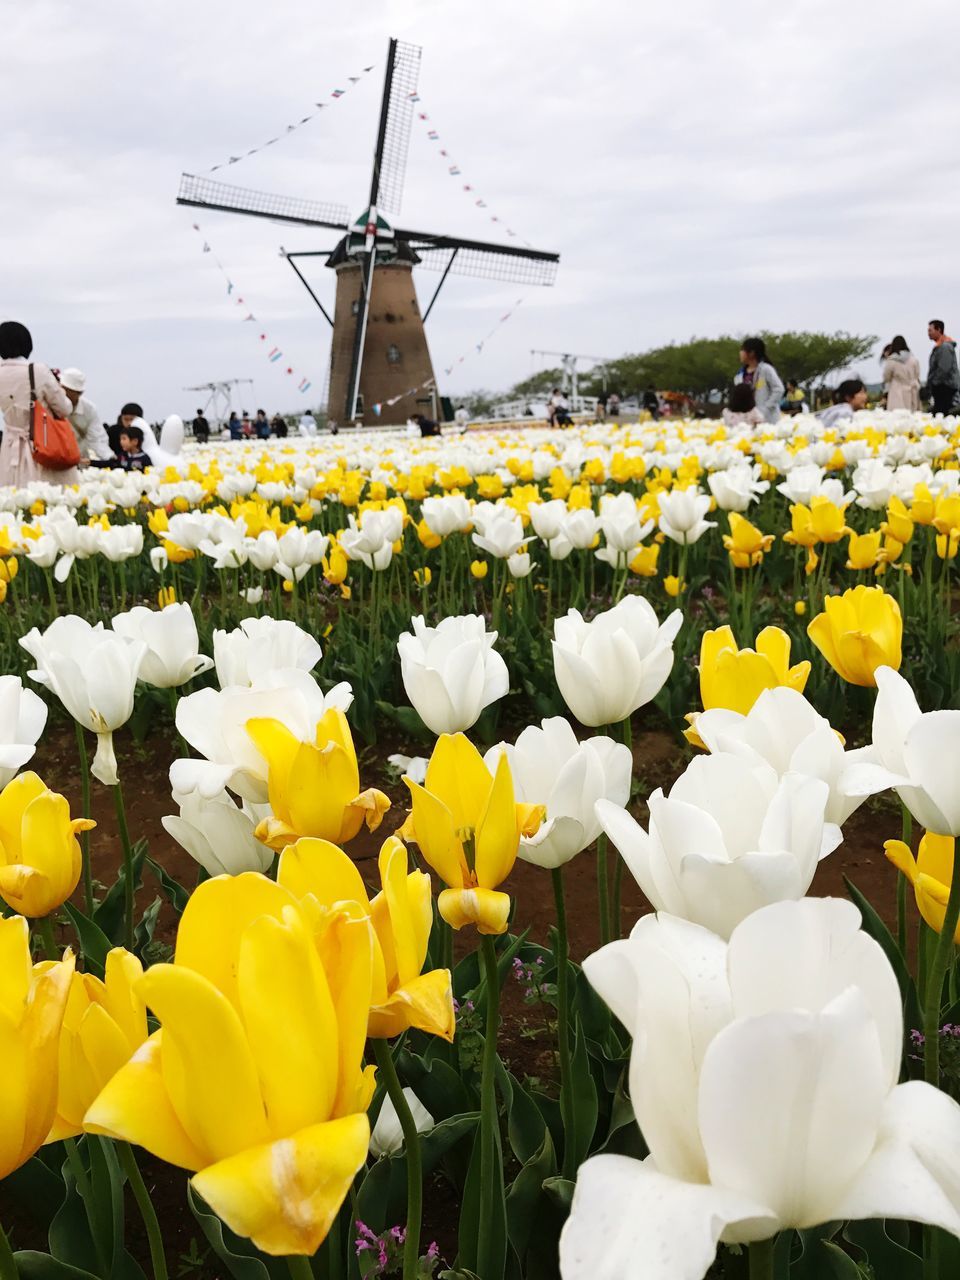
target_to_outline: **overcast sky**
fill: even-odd
[[[795,0],[782,6],[691,0],[682,4],[568,0],[370,0],[363,4],[310,0],[168,0],[148,6],[105,0],[2,0],[4,128],[0,151],[0,317],[21,319],[33,330],[37,359],[86,369],[90,394],[105,419],[136,398],[153,419],[200,403],[184,386],[230,376],[255,379],[237,401],[249,408],[300,408],[299,377],[325,384],[330,331],[277,249],[330,248],[332,235],[175,206],[180,171],[196,173],[271,138],[327,100],[312,123],[215,176],[252,188],[343,203],[358,214],[365,203],[387,38],[392,34],[424,46],[419,89],[430,123],[414,122],[401,224],[496,240],[495,214],[536,246],[562,253],[557,285],[540,290],[451,277],[427,327],[443,391],[506,386],[541,366],[531,347],[613,356],[690,335],[797,327],[905,336],[927,365],[926,319],[935,314],[960,331],[957,243],[960,7],[923,0]],[[225,265],[246,307],[236,306],[193,221]],[[520,295],[524,303],[477,356],[473,348]],[[334,274],[317,265],[311,275],[321,296],[332,301]],[[329,95],[371,62],[377,67],[338,102]],[[279,364],[268,363],[262,332],[285,353]],[[437,147],[446,147],[463,172],[450,178]],[[488,204],[479,211],[461,189],[466,181]],[[448,379],[441,371],[465,351],[472,352]],[[421,300],[438,276],[419,271]]]

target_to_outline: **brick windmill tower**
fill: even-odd
[[[332,423],[403,423],[413,412],[423,412],[435,405],[437,388],[424,326],[449,273],[534,285],[553,285],[559,254],[433,233],[394,228],[384,215],[400,211],[421,52],[417,46],[390,39],[367,208],[351,224],[346,206],[251,191],[206,178],[182,174],[178,204],[251,216],[299,226],[319,227],[344,233],[333,249],[282,252],[333,329],[327,411]],[[294,261],[319,255],[336,274],[335,305],[331,316]],[[419,266],[442,272],[425,311],[420,309],[412,269]]]

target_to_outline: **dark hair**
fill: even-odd
[[[786,388],[794,387],[794,388],[798,387],[797,379],[793,378],[787,378],[785,384]]]
[[[142,406],[135,402],[127,402],[122,408],[120,414],[121,417],[128,415],[136,417],[143,417],[143,411]]]
[[[266,416],[265,410],[261,408],[260,407],[257,411],[257,415],[263,414],[261,415]]]
[[[732,387],[728,397],[728,408],[733,412],[746,413],[755,408],[755,392],[752,386],[745,384],[737,384]]]
[[[125,435],[130,439],[135,441],[139,448],[143,446],[144,436],[143,430],[139,427],[132,425],[128,427],[121,427],[121,433]]]
[[[756,337],[748,337],[741,342],[741,349],[749,355],[754,355],[758,362],[762,362],[766,360],[767,356],[764,340]]]
[[[25,326],[15,321],[6,321],[0,324],[0,358],[29,358],[32,352],[33,346],[31,334]]]
[[[933,319],[928,322],[929,327],[936,329],[940,333],[944,333],[945,329],[945,325],[944,321],[937,319]]]
[[[865,385],[861,379],[857,378],[844,380],[840,383],[835,392],[835,403],[840,404],[849,402],[856,394],[865,389]]]
[[[896,335],[887,347],[888,354],[897,354],[910,351],[908,345],[902,335]]]

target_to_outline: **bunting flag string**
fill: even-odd
[[[485,346],[504,324],[508,322],[524,300],[522,296],[497,321],[484,338],[474,344],[473,348],[466,351],[444,368],[444,374],[449,377],[455,368],[464,363],[467,358],[474,354],[482,354]]]
[[[223,277],[226,284],[226,297],[231,298],[234,292],[235,286],[226,268],[204,235],[199,224],[194,222],[191,228],[200,235],[202,243],[202,252],[210,255]],[[281,348],[274,344],[266,332],[259,332],[259,340],[261,344],[266,344],[267,358],[270,363],[277,365],[284,360],[284,354]],[[249,305],[241,295],[233,299],[236,306],[246,308],[245,314],[241,316],[242,322],[257,322],[257,316],[249,309]],[[302,394],[306,393],[312,385],[311,380],[301,375],[297,390]],[[293,366],[284,366],[286,375],[291,376],[298,376]]]
[[[441,134],[433,125],[430,115],[421,109],[415,113],[415,118],[424,126],[428,140],[435,144],[442,142]],[[463,177],[463,172],[459,164],[455,161],[446,147],[437,147],[437,154],[443,161],[448,177]],[[488,210],[488,203],[478,194],[472,183],[463,183],[460,188],[474,206],[482,211]],[[528,248],[532,247],[529,242],[508,225],[502,218],[495,214],[488,213],[489,220],[499,226],[509,238],[516,238]],[[408,100],[415,105],[421,103],[420,93],[414,92],[408,95]]]
[[[203,171],[208,174],[233,165],[274,145],[302,128],[313,120],[332,103],[340,100],[372,71],[376,68],[377,62],[362,68],[359,74],[346,77],[348,88],[334,88],[327,99],[318,101],[313,104],[313,110],[295,122],[288,124],[272,138],[237,154],[233,155]]]

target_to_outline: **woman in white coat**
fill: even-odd
[[[887,399],[886,406],[888,410],[901,409],[919,411],[921,373],[918,359],[911,353],[904,338],[898,335],[892,341],[887,349],[886,356],[883,367],[883,379],[887,389]]]
[[[29,359],[33,347],[31,335],[24,325],[12,321],[0,323],[0,412],[3,418],[3,439],[0,445],[0,484],[21,487],[38,480],[61,485],[74,484],[78,478],[77,469],[53,470],[42,467],[34,458],[30,437],[32,415],[29,372]],[[59,418],[68,418],[73,409],[71,402],[47,366],[33,361],[34,383],[37,397]]]

